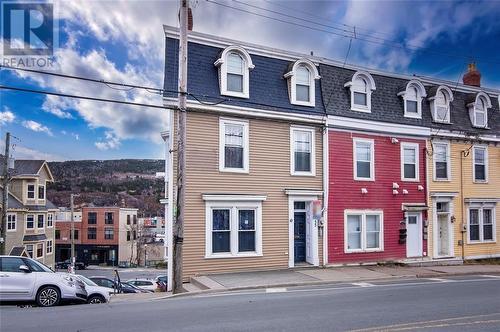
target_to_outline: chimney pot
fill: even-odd
[[[468,64],[468,71],[463,77],[463,83],[466,85],[480,87],[481,75],[479,71],[477,69],[476,62],[472,62]]]

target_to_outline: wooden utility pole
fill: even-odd
[[[3,162],[3,174],[2,183],[3,187],[2,194],[2,206],[1,223],[0,246],[0,255],[6,255],[6,238],[7,216],[8,205],[9,185],[10,180],[9,175],[9,167],[10,145],[10,134],[8,131],[6,134],[5,146],[5,150]]]
[[[185,153],[186,131],[186,110],[187,88],[187,44],[188,22],[188,0],[180,0],[180,11],[179,15],[180,21],[179,63],[178,82],[179,84],[177,122],[177,200],[176,204],[177,212],[173,229],[173,293],[175,294],[183,292],[183,260],[182,253],[184,222],[185,192]]]
[[[71,273],[75,273],[75,264],[76,260],[75,253],[75,240],[74,235],[75,231],[74,222],[74,197],[78,196],[80,195],[71,194],[70,197],[71,218],[71,230],[70,234],[71,246]]]

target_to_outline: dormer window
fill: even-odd
[[[472,123],[474,127],[487,128],[488,126],[488,108],[492,108],[491,102],[489,96],[482,92],[481,92],[475,97],[475,102],[468,104],[470,118]]]
[[[215,61],[214,65],[219,68],[219,80],[220,94],[230,96],[245,98],[249,98],[249,71],[254,68],[251,58],[246,50],[238,46],[228,46],[221,54],[220,58]]]
[[[404,116],[412,118],[421,118],[422,108],[422,99],[426,96],[426,92],[424,86],[420,82],[416,80],[411,80],[406,86],[406,90],[397,94],[403,97],[404,107]]]
[[[295,62],[284,76],[284,78],[288,80],[288,84],[290,103],[295,105],[310,106],[315,107],[315,80],[320,78],[316,66],[310,61],[306,59],[302,59]]]
[[[353,76],[352,81],[346,83],[344,86],[349,88],[351,92],[351,110],[356,111],[367,112],[371,112],[371,93],[376,89],[374,80],[370,74],[366,72],[361,72],[357,71]]]
[[[431,111],[434,122],[445,123],[450,123],[450,104],[453,100],[453,95],[451,91],[448,87],[444,86],[440,86],[436,91],[435,95],[429,98],[431,102]]]

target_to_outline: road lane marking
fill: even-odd
[[[266,293],[278,293],[287,292],[287,288],[282,287],[280,288],[266,288]]]
[[[352,285],[362,287],[373,287],[377,285],[375,285],[370,283],[364,282],[358,282],[356,283],[351,283]]]
[[[500,276],[498,275],[481,275],[481,277],[491,278],[500,279]]]
[[[425,278],[428,280],[442,282],[454,282],[454,280],[445,279],[441,278]]]
[[[487,324],[500,323],[500,320],[481,320],[479,321],[467,322],[449,323],[439,324],[420,326],[405,327],[385,330],[384,328],[384,331],[389,332],[412,330],[413,331],[419,329],[426,329],[441,328],[457,326],[477,325],[480,324],[484,325]]]
[[[406,329],[414,329],[419,327],[426,328],[422,325],[429,324],[445,324],[448,322],[454,325],[453,321],[484,318],[494,316],[499,316],[500,312],[497,313],[465,316],[434,320],[423,321],[419,321],[408,323],[395,324],[391,325],[372,327],[354,330],[350,330],[350,332],[362,332],[386,331],[394,331]],[[495,322],[498,320],[494,319],[493,322]],[[486,320],[483,322],[491,322]]]

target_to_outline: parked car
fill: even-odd
[[[55,264],[55,268],[58,269],[68,269],[71,264],[71,262],[69,259],[61,262],[58,262]],[[88,264],[84,262],[78,261],[76,261],[75,264],[75,269],[78,270],[83,270],[87,268]]]
[[[157,289],[157,285],[155,281],[148,279],[132,279],[125,282],[127,283],[142,289],[153,292]]]
[[[77,278],[84,282],[87,292],[87,303],[92,304],[104,303],[109,302],[110,298],[110,294],[113,292],[110,288],[97,285],[96,283],[82,275],[76,275]]]
[[[0,302],[14,301],[17,302],[25,301],[30,302],[36,302],[39,306],[46,307],[58,305],[62,300],[79,301],[87,301],[87,293],[84,283],[80,280],[70,275],[61,273],[57,273],[41,263],[29,258],[18,256],[0,256]]]
[[[160,290],[158,291],[165,292],[167,289],[167,275],[159,275],[154,279],[157,285],[157,288]]]
[[[98,285],[103,287],[107,287],[107,288],[117,292],[118,293],[140,293],[143,291],[142,290],[132,285],[130,285],[126,283],[121,283],[119,284],[110,278],[97,276],[95,277],[90,277],[89,279],[94,282]]]

